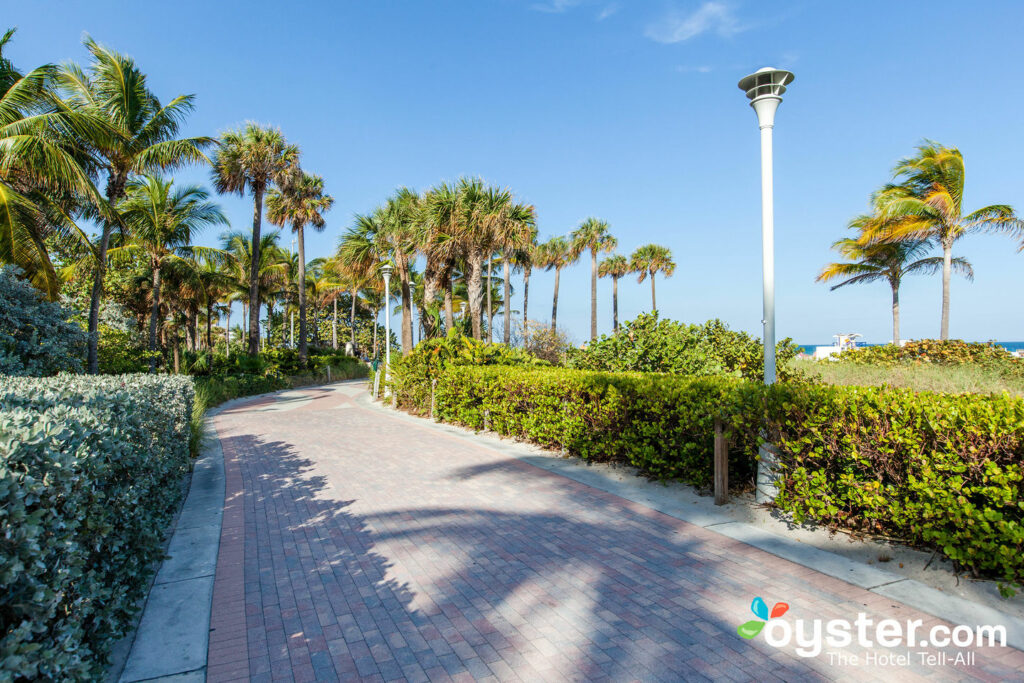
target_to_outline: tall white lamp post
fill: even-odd
[[[391,395],[388,383],[390,379],[390,309],[389,302],[390,298],[389,285],[392,272],[392,267],[390,263],[384,263],[382,271],[385,287],[385,300],[384,304],[385,312],[385,346],[386,350],[385,359],[385,383],[386,387],[385,396]]]
[[[764,384],[773,384],[776,379],[774,268],[773,155],[772,134],[776,112],[788,85],[794,80],[794,75],[788,71],[765,67],[739,81],[738,87],[745,92],[757,116],[760,130],[761,154],[762,220],[763,314]],[[772,502],[777,492],[775,474],[776,456],[770,449],[761,447],[758,466],[756,494],[757,503]]]

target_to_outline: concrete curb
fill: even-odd
[[[434,421],[389,408],[373,400],[369,394],[360,394],[356,399],[360,405],[500,452],[546,470],[609,493],[754,547],[800,565],[892,599],[951,623],[975,627],[981,625],[1005,625],[1008,646],[1024,651],[1024,620],[989,607],[945,593],[922,583],[880,568],[870,567],[837,554],[822,550],[721,514],[695,508],[674,491],[663,490],[656,484],[635,476],[617,477],[575,458],[536,454],[523,444],[507,439],[497,441],[495,436],[482,436],[464,428]]]
[[[205,415],[203,453],[195,462],[188,494],[180,512],[167,551],[168,558],[164,560],[151,587],[124,666],[117,680],[121,683],[135,683],[157,681],[187,683],[205,681],[209,642],[209,628],[212,606],[213,588],[221,534],[225,493],[225,477],[222,447],[212,419],[221,412],[248,401],[323,385],[311,385],[297,389],[286,389],[232,399],[209,410]],[[339,380],[332,385],[365,380]]]
[[[164,561],[149,594],[127,662],[119,680],[123,683],[154,680],[197,681],[205,680],[213,584],[219,545],[225,490],[223,452],[211,420],[214,410],[205,419],[206,438],[201,456],[195,463],[189,492],[181,512]]]

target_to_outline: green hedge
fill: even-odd
[[[626,461],[657,477],[678,479],[706,488],[712,481],[713,423],[722,418],[730,434],[730,482],[739,487],[752,485],[760,436],[767,433],[780,452],[780,493],[775,504],[799,520],[812,519],[826,525],[888,536],[941,551],[963,569],[1020,584],[1024,578],[1024,452],[1024,399],[1007,396],[950,395],[877,387],[823,386],[799,383],[766,386],[745,380],[634,373],[604,373],[555,369],[447,367],[437,378],[435,417],[481,430],[486,419],[491,430],[591,459]],[[393,384],[397,406],[423,415],[430,410],[430,385],[398,375]]]
[[[894,537],[938,550],[963,569],[994,576],[1019,584],[1024,583],[1024,432],[1024,399],[1007,395],[942,394],[884,387],[798,386],[777,385],[767,392],[766,415],[773,442],[779,445],[783,468],[778,507],[793,513],[796,520],[811,519],[830,526]]]
[[[0,541],[0,680],[98,680],[102,677],[111,644],[124,633],[147,584],[153,563],[162,556],[163,535],[181,496],[181,478],[189,466],[188,442],[194,392],[191,378],[138,375],[88,377],[65,375],[44,379],[0,377],[0,520],[4,533]]]
[[[658,477],[680,479],[699,486],[710,486],[713,475],[711,458],[715,417],[734,413],[727,408],[731,402],[751,399],[739,389],[739,380],[728,378],[682,378],[673,376],[635,373],[609,373],[499,366],[480,368],[453,365],[437,379],[435,417],[482,430],[486,413],[490,430],[550,447],[556,447],[583,458],[602,461],[623,460]],[[737,482],[753,476],[751,454],[757,446],[748,434],[736,432],[730,465]],[[401,407],[423,413],[429,410],[430,386],[417,388],[396,384],[395,397]]]

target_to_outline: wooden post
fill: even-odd
[[[723,426],[720,419],[715,419],[714,426],[714,499],[715,505],[722,505],[728,502],[728,446],[723,431]]]
[[[431,391],[430,416],[432,420],[436,421],[435,413],[436,403],[436,386],[437,380],[432,378]]]
[[[327,367],[327,375],[328,383],[332,383],[331,374],[331,367],[329,364]]]
[[[381,369],[379,368],[375,371],[373,390],[373,395],[374,399],[377,399],[379,395],[379,389],[381,373]]]
[[[483,417],[483,431],[489,431],[490,413],[489,409],[485,409]]]

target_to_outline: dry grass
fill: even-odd
[[[972,365],[943,366],[939,365],[921,365],[894,367],[890,368],[844,364],[829,361],[795,360],[792,365],[799,373],[831,384],[844,385],[879,386],[884,384],[916,390],[955,393],[1000,393],[1005,392],[1024,397],[1024,380],[1004,377],[997,371]]]

